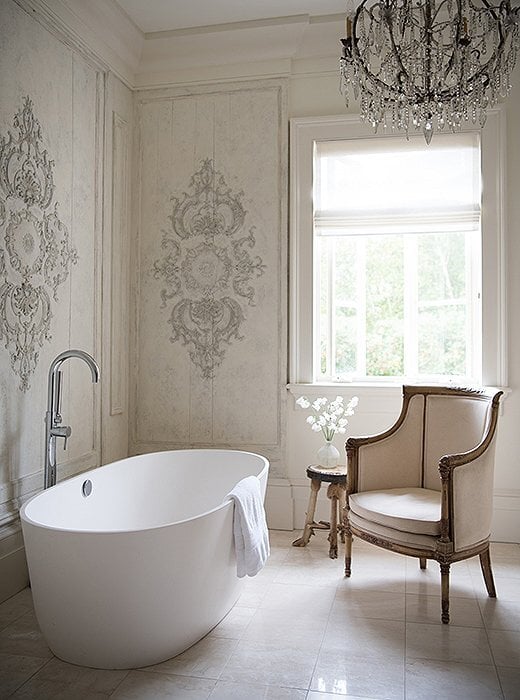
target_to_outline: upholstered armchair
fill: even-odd
[[[351,576],[352,536],[358,537],[383,548],[418,558],[423,570],[428,558],[440,563],[442,623],[449,623],[449,573],[451,563],[478,555],[488,595],[496,597],[489,553],[489,539],[492,514],[494,451],[499,402],[502,392],[495,390],[479,390],[426,386],[404,386],[401,412],[395,424],[385,432],[371,437],[349,438],[346,443],[348,471],[347,482],[347,503],[344,516],[344,527],[346,543],[345,576]]]

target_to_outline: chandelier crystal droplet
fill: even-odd
[[[519,7],[512,8],[510,0],[503,0],[495,7],[485,0],[363,0],[357,9],[348,15],[346,21],[346,38],[342,39],[343,50],[340,59],[340,84],[347,106],[350,92],[360,103],[360,117],[377,131],[379,127],[408,132],[421,130],[429,144],[434,131],[457,130],[465,123],[484,126],[487,110],[508,94],[511,88],[510,78],[516,62],[519,43]]]

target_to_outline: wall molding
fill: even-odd
[[[124,412],[127,379],[124,364],[121,360],[122,354],[127,349],[127,341],[123,319],[123,309],[126,304],[127,286],[127,273],[125,235],[127,230],[128,192],[129,185],[128,172],[129,147],[130,139],[128,123],[114,110],[112,116],[112,180],[111,203],[111,242],[110,259],[111,263],[110,298],[110,416],[118,415]]]

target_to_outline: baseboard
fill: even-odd
[[[293,502],[291,486],[288,480],[280,478],[269,479],[266,494],[265,505],[267,524],[270,529],[289,530],[293,530]]]
[[[520,543],[520,490],[509,490],[507,491],[495,490],[494,495],[494,510],[493,514],[491,538],[493,541],[502,542]]]
[[[19,530],[9,534],[0,541],[0,603],[14,595],[29,585],[29,578],[22,535]]]
[[[287,479],[270,479],[268,483],[265,505],[268,526],[272,529],[291,530],[303,528],[308,508],[310,490],[308,481],[302,480],[291,484]],[[318,495],[315,513],[315,520],[330,520],[330,501],[326,498],[327,484]]]

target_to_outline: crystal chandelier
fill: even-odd
[[[434,131],[446,129],[457,130],[465,123],[484,125],[488,108],[493,106],[510,92],[510,76],[515,65],[519,42],[519,7],[511,8],[511,0],[502,0],[497,7],[484,0],[363,0],[357,9],[349,14],[346,21],[346,38],[342,39],[343,51],[340,59],[341,89],[348,107],[348,93],[351,88],[356,101],[360,97],[360,117],[377,130],[379,126],[408,133],[413,129],[422,131],[428,144]]]

